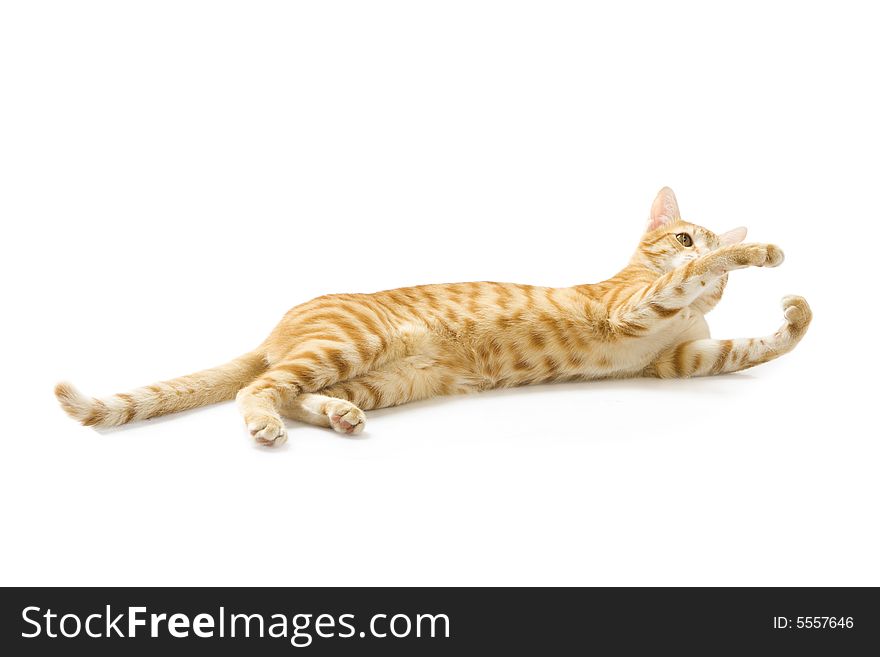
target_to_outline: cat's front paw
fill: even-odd
[[[783,298],[782,303],[786,324],[785,328],[791,334],[795,336],[801,335],[807,328],[812,320],[812,312],[810,307],[805,298],[799,296],[791,295]]]
[[[279,446],[286,442],[287,438],[286,427],[281,419],[270,415],[261,415],[248,420],[247,427],[251,434],[258,443],[265,446]]]
[[[782,264],[784,260],[784,252],[778,246],[771,244],[767,244],[765,247],[765,263],[761,266],[768,267],[776,267]]]
[[[747,244],[741,246],[742,254],[740,257],[744,260],[741,264],[759,267],[778,267],[784,260],[784,254],[781,248],[772,244]]]

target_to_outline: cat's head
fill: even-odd
[[[633,261],[661,272],[671,271],[700,256],[725,246],[742,242],[746,235],[746,228],[740,227],[721,234],[717,234],[703,227],[682,220],[675,195],[670,188],[664,187],[657,195],[652,205],[650,216],[646,229],[635,255]]]

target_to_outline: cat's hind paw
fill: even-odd
[[[287,433],[285,425],[281,419],[268,415],[264,415],[249,420],[247,424],[248,429],[254,438],[260,445],[269,446],[279,446],[287,441]]]
[[[356,435],[363,431],[366,421],[366,417],[363,411],[355,405],[345,401],[341,400],[340,401],[329,404],[326,410],[332,428],[337,432],[348,435]]]

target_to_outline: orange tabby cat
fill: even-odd
[[[54,390],[66,413],[86,425],[112,426],[236,398],[249,431],[261,445],[279,445],[287,439],[283,416],[353,434],[360,432],[365,424],[364,411],[436,396],[550,381],[642,376],[685,377],[735,372],[769,361],[795,348],[811,322],[812,312],[803,297],[783,298],[784,324],[777,332],[764,338],[712,340],[704,316],[720,301],[729,271],[750,266],[776,267],[784,260],[780,248],[766,244],[741,244],[747,230],[739,228],[720,235],[681,220],[673,192],[664,187],[654,201],[647,229],[631,261],[619,274],[601,283],[558,288],[487,282],[428,285],[367,294],[339,294],[320,297],[290,310],[261,346],[223,366],[100,399],[86,397],[69,384],[61,383]]]

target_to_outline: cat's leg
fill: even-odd
[[[667,319],[675,316],[684,308],[692,304],[702,295],[718,285],[718,281],[730,271],[751,266],[764,267],[775,267],[781,264],[784,258],[783,252],[777,246],[766,244],[739,244],[722,248],[692,260],[685,265],[659,277],[656,281],[622,300],[612,311],[612,318],[619,324],[645,325],[653,320]],[[711,309],[711,301],[707,298],[707,305]]]
[[[359,374],[368,369],[372,362],[358,356],[354,346],[322,340],[304,343],[269,366],[268,370],[248,385],[240,390],[236,398],[247,427],[258,443],[266,445],[278,445],[286,441],[286,429],[279,410],[304,393],[313,393],[342,379]]]
[[[812,311],[804,298],[796,296],[790,296],[783,299],[785,323],[775,334],[761,338],[726,340],[701,339],[684,342],[665,352],[651,367],[647,373],[664,378],[702,376],[729,373],[743,370],[774,359],[792,350],[804,335],[812,319]]]
[[[350,401],[325,394],[304,393],[284,404],[279,410],[282,415],[300,421],[327,428],[332,428],[337,432],[349,435],[359,434],[364,429],[366,418],[364,412]]]
[[[301,386],[283,372],[276,372],[270,369],[267,373],[239,391],[236,397],[238,407],[248,429],[258,443],[269,446],[283,444],[287,439],[286,428],[277,409],[286,397],[293,397],[300,393]]]
[[[720,302],[728,280],[728,273],[720,277],[712,284],[705,287],[703,292],[691,303],[691,307],[704,315],[708,313]]]
[[[361,409],[366,410],[395,406],[411,402],[442,396],[472,392],[479,388],[469,381],[468,375],[454,366],[433,362],[416,356],[387,363],[381,368],[369,372],[363,375],[325,388],[321,393],[349,401]]]
[[[380,367],[353,378],[324,387],[315,394],[302,394],[292,398],[280,407],[282,414],[295,419],[320,426],[332,428],[340,433],[355,434],[363,430],[365,419],[363,411],[392,406],[444,395],[470,392],[478,388],[469,382],[467,375],[454,366],[423,356],[416,355],[387,362]]]

